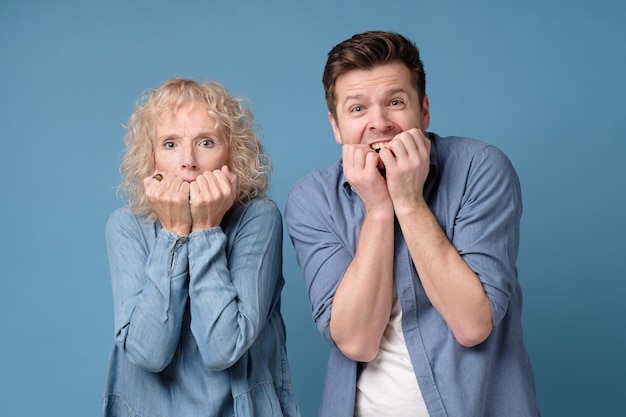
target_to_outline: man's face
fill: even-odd
[[[430,120],[428,99],[425,95],[423,103],[419,102],[417,90],[411,82],[409,69],[401,62],[386,63],[367,70],[356,69],[348,72],[337,78],[335,86],[337,101],[337,119],[328,113],[336,141],[340,144],[364,144],[375,147],[382,146],[400,132],[416,127],[424,130],[428,128]]]

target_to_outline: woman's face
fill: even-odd
[[[156,129],[156,137],[154,146],[155,170],[160,173],[167,174],[173,174],[188,182],[192,182],[204,172],[219,169],[229,161],[229,150],[225,139],[218,129],[216,120],[207,114],[208,107],[206,103],[198,102],[189,102],[182,105],[175,114],[168,110],[162,113],[157,120]]]

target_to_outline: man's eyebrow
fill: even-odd
[[[343,100],[342,107],[346,105],[349,101],[356,101],[360,100],[363,96],[363,94],[356,94],[354,95],[350,95],[348,96]]]
[[[398,88],[390,89],[391,90],[387,91],[387,95],[394,95],[400,93],[409,95],[408,94],[410,93],[405,88],[401,87],[396,87]]]
[[[392,96],[400,93],[402,94],[409,95],[410,93],[405,88],[401,87],[397,87],[389,90],[385,92],[385,96]],[[342,104],[343,105],[344,105],[348,102],[354,100],[354,101],[358,101],[364,97],[364,94],[355,94],[351,95],[347,95]]]
[[[344,102],[346,102],[353,99],[359,99],[364,96],[362,95],[364,94],[357,94],[353,95],[350,95],[345,98]]]

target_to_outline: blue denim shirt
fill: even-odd
[[[441,316],[432,305],[426,295],[397,222],[395,232],[394,274],[402,312],[402,327],[412,364],[430,416],[521,417],[538,416],[533,373],[522,335],[522,296],[516,269],[522,208],[520,185],[513,167],[504,154],[496,148],[472,139],[456,137],[443,138],[428,132],[431,143],[431,167],[424,191],[426,200],[448,238],[478,276],[490,301],[494,327],[488,339],[478,346],[467,348],[459,344]],[[330,338],[329,323],[334,293],[356,250],[364,209],[362,202],[346,181],[340,161],[332,167],[316,171],[302,179],[290,190],[285,213],[285,219],[308,289],[314,319],[319,331],[331,346],[320,416],[337,417],[353,416],[357,375],[362,366],[344,356]]]
[[[102,416],[195,416],[227,417],[236,416],[300,416],[292,389],[285,343],[285,329],[280,310],[280,298],[284,282],[282,272],[282,216],[272,200],[254,199],[246,204],[230,210],[219,227],[193,232],[185,239],[161,228],[160,224],[136,216],[127,208],[119,209],[112,214],[107,225],[106,235],[114,302],[115,343],[110,357],[102,402]]]

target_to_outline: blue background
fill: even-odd
[[[332,164],[341,155],[327,120],[320,75],[330,47],[355,33],[371,29],[396,30],[415,40],[423,53],[432,113],[431,131],[476,137],[497,145],[508,154],[520,174],[525,202],[519,270],[525,297],[525,338],[535,369],[540,406],[545,416],[626,416],[626,336],[624,246],[626,199],[626,146],[620,130],[624,114],[626,59],[626,7],[620,1],[415,1],[215,2],[205,1],[3,1],[0,7],[0,211],[0,337],[0,416],[96,416],[113,331],[111,294],[103,232],[109,213],[121,204],[116,195],[125,124],[140,92],[178,76],[221,81],[235,94],[250,98],[275,168],[270,192],[282,209],[290,186],[309,171]],[[285,239],[285,271],[284,309],[295,388],[304,417],[316,415],[328,351],[312,322],[303,282],[289,239]]]

